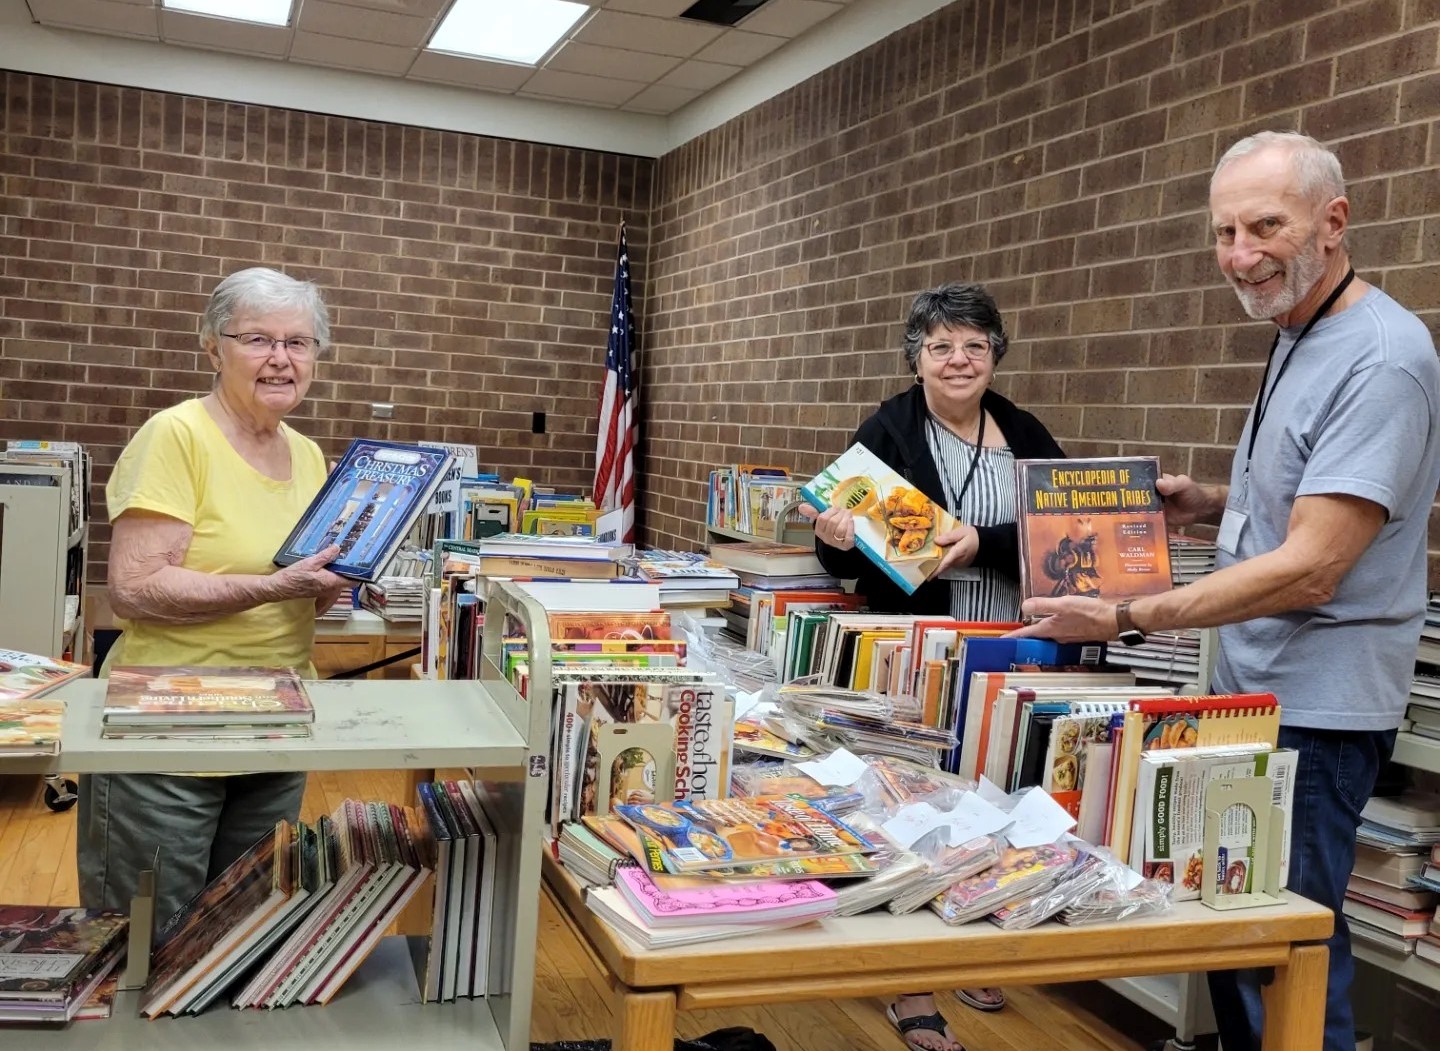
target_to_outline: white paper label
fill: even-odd
[[[459,498],[462,477],[478,474],[478,459],[476,446],[427,441],[417,443],[425,447],[444,449],[455,458],[427,508],[427,513],[443,513],[459,511]]]
[[[868,768],[865,762],[847,750],[842,748],[821,759],[797,764],[796,768],[809,776],[821,785],[833,787],[850,787],[857,783]]]
[[[1025,848],[1054,843],[1075,825],[1075,819],[1044,790],[1037,787],[1032,789],[1023,796],[1010,813],[1011,825],[1005,836],[1014,847]]]
[[[734,710],[733,716],[736,721],[743,718],[759,704],[761,694],[759,690],[749,693],[742,691],[737,691],[735,695]]]
[[[882,829],[890,838],[904,849],[908,849],[918,840],[935,826],[941,814],[927,801],[904,806],[891,818],[882,824]]]
[[[979,779],[977,793],[981,799],[1004,810],[1011,806],[1009,796],[994,783],[982,774]]]
[[[1012,821],[1011,816],[985,800],[977,792],[966,792],[954,809],[939,816],[949,831],[949,845],[954,847],[980,836],[993,835]]]

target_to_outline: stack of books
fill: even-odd
[[[368,583],[361,586],[359,599],[361,607],[392,623],[419,623],[422,618],[423,608],[427,591],[425,581],[419,577],[395,576],[384,576],[374,583]]]
[[[1197,683],[1200,675],[1200,633],[1192,628],[1147,633],[1144,642],[1132,647],[1118,641],[1110,642],[1107,647],[1107,663],[1133,670],[1138,680],[1180,686]]]
[[[1409,701],[1401,730],[1412,732],[1419,736],[1440,740],[1440,666],[1417,661],[1411,687]]]
[[[345,621],[349,619],[355,607],[354,597],[355,593],[354,589],[346,589],[328,609],[317,614],[316,621]]]
[[[1423,852],[1440,843],[1440,794],[1412,789],[1392,797],[1375,796],[1368,801],[1361,814],[1362,822],[1357,834],[1357,843],[1383,850],[1409,850]]]
[[[1402,956],[1416,953],[1420,940],[1430,932],[1440,894],[1414,885],[1400,875],[1407,867],[1402,861],[1404,855],[1381,856],[1384,860],[1377,862],[1368,856],[1368,848],[1358,847],[1356,868],[1348,881],[1343,911],[1349,923],[1352,939],[1393,955]]]
[[[471,564],[476,575],[494,579],[538,578],[582,580],[607,579],[618,575],[616,562],[632,553],[630,545],[605,543],[590,537],[506,533],[474,540],[463,557]]]
[[[102,738],[152,738],[198,740],[244,740],[310,736],[315,710],[297,674],[289,669],[205,667],[164,667],[120,666],[110,671],[102,717]]]
[[[312,825],[281,822],[169,920],[161,930],[139,1009],[147,1017],[200,1012],[218,999],[229,997],[234,1007],[275,1007],[327,1003],[375,946],[387,928],[430,875],[434,848],[414,813],[389,804],[345,800],[332,816]]]
[[[621,568],[629,575],[659,585],[661,605],[665,608],[721,608],[730,606],[730,592],[740,584],[734,571],[696,553],[656,550],[645,550],[621,561]]]
[[[1172,579],[1175,586],[1191,583],[1215,571],[1217,548],[1213,541],[1171,533],[1168,538]]]
[[[0,650],[0,757],[44,756],[59,754],[64,702],[44,696],[66,682],[90,674],[88,666],[19,651]]]
[[[0,905],[0,1022],[65,1022],[80,1016],[88,1001],[97,995],[125,952],[129,921],[122,913],[69,908]]]
[[[1417,659],[1429,665],[1440,666],[1440,593],[1431,592],[1425,611],[1425,619],[1422,627],[1418,650]]]

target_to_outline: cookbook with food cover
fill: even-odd
[[[1119,457],[1069,460],[1022,460],[1017,462],[1022,598],[1084,596],[1116,601],[1170,590],[1172,579],[1162,499],[1155,485],[1161,472],[1156,457]]]
[[[314,722],[314,711],[300,678],[291,669],[247,667],[163,667],[125,666],[113,668],[107,681],[103,720],[106,727],[132,725],[231,725],[252,724],[273,725]]]
[[[855,545],[908,595],[937,572],[944,550],[935,541],[956,527],[956,520],[941,506],[911,484],[866,447],[856,443],[801,488],[801,495],[820,512],[835,507],[850,509],[855,518]]]
[[[86,665],[60,659],[19,651],[0,649],[0,703],[42,696],[72,679],[90,674],[90,668]]]

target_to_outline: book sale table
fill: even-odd
[[[1007,932],[983,921],[949,928],[927,909],[900,918],[883,911],[685,947],[647,950],[618,935],[585,906],[583,886],[547,853],[543,868],[546,886],[618,995],[616,1047],[629,1051],[668,1051],[673,1046],[676,1012],[682,1010],[891,995],[916,989],[1045,984],[1141,975],[1256,967],[1274,967],[1274,981],[1265,988],[1264,1051],[1321,1051],[1329,949],[1323,943],[1334,927],[1330,910],[1287,892],[1281,905],[1220,912],[1197,901],[1181,903],[1161,917],[1072,928],[1051,922],[1023,932]]]

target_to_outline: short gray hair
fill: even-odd
[[[312,313],[313,335],[319,340],[321,351],[329,345],[330,327],[328,311],[317,286],[311,282],[299,280],[271,268],[254,267],[238,271],[224,278],[215,288],[200,320],[199,335],[202,350],[218,343],[220,334],[229,327],[234,317],[243,312],[264,313],[304,308]]]
[[[933,289],[920,292],[913,300],[907,321],[903,341],[905,360],[912,372],[916,371],[918,357],[925,338],[939,326],[973,328],[986,333],[997,365],[1008,349],[1008,340],[996,302],[982,284],[948,283]]]
[[[1283,149],[1288,152],[1299,190],[1306,199],[1318,204],[1324,204],[1345,194],[1344,178],[1340,161],[1332,151],[1310,136],[1294,132],[1262,131],[1240,140],[1230,147],[1218,161],[1211,181],[1228,164],[1244,156],[1269,148]]]

